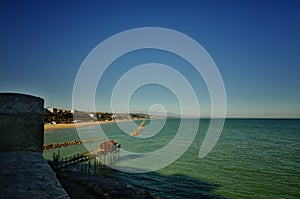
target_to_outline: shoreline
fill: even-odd
[[[79,127],[81,127],[93,125],[99,124],[97,125],[112,123],[119,122],[123,122],[136,121],[136,120],[116,120],[114,121],[95,121],[87,122],[77,123],[59,124],[44,124],[44,132],[49,131],[61,129],[69,129]],[[145,120],[143,119],[137,119],[137,122],[139,120]]]
[[[105,124],[115,122],[117,121],[96,121],[94,122],[88,122],[76,123],[60,124],[44,124],[44,131],[48,131],[60,129],[67,129],[79,127],[83,127],[86,126],[100,124],[98,125]]]

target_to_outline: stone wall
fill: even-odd
[[[0,177],[0,198],[70,198],[57,179],[55,174],[47,162],[42,156],[44,128],[43,124],[44,100],[41,98],[22,94],[10,93],[0,93]]]
[[[43,137],[44,127],[43,123],[44,101],[42,98],[22,94],[12,93],[0,93],[0,141],[1,139],[0,150],[1,152],[8,151],[33,151],[42,152],[43,142]]]
[[[55,173],[51,169],[46,160],[42,157],[41,153],[37,152],[25,151],[18,151],[14,152],[1,152],[0,155],[0,198],[49,198],[53,198],[68,199],[69,197],[57,179]]]

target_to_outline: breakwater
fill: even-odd
[[[141,123],[138,128],[131,133],[131,136],[137,136],[141,134],[143,128],[144,128],[146,121],[145,121],[141,122]]]
[[[53,149],[63,147],[69,146],[82,144],[85,143],[94,142],[103,141],[106,139],[104,138],[98,138],[96,139],[82,140],[78,140],[67,142],[58,143],[46,144],[43,145],[43,149],[45,150],[49,149]]]

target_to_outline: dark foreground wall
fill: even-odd
[[[0,198],[57,198],[68,199],[69,197],[57,179],[54,173],[46,161],[42,156],[43,136],[44,132],[43,121],[43,106],[44,100],[40,98],[23,94],[7,93],[0,93],[0,191]]]
[[[39,198],[44,199],[48,198],[51,199],[53,198],[68,199],[69,197],[57,179],[55,173],[51,169],[46,160],[42,157],[41,153],[37,152],[25,151],[18,151],[14,152],[0,152],[0,198],[6,199],[15,198],[22,198],[26,199]]]
[[[0,152],[9,151],[31,151],[42,152],[43,140],[43,135],[44,127],[43,122],[44,100],[41,98],[28,95],[13,93],[0,93]]]

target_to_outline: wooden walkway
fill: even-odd
[[[89,152],[78,153],[78,154],[62,158],[60,154],[59,150],[58,153],[59,154],[53,153],[53,165],[54,169],[59,169],[59,170],[63,169],[67,169],[71,167],[76,167],[78,171],[79,170],[80,164],[86,168],[84,169],[81,168],[81,170],[86,170],[90,171],[92,166],[91,165],[91,159],[94,163],[94,167],[96,170],[96,164],[101,165],[105,164],[106,161],[111,164],[112,163],[119,157],[119,154],[120,148],[116,147],[110,150],[105,149],[101,148],[101,145],[100,146],[94,149],[93,151]],[[85,162],[88,162],[88,164],[81,164]],[[108,141],[106,142],[101,143],[105,143],[110,142],[112,141]]]

